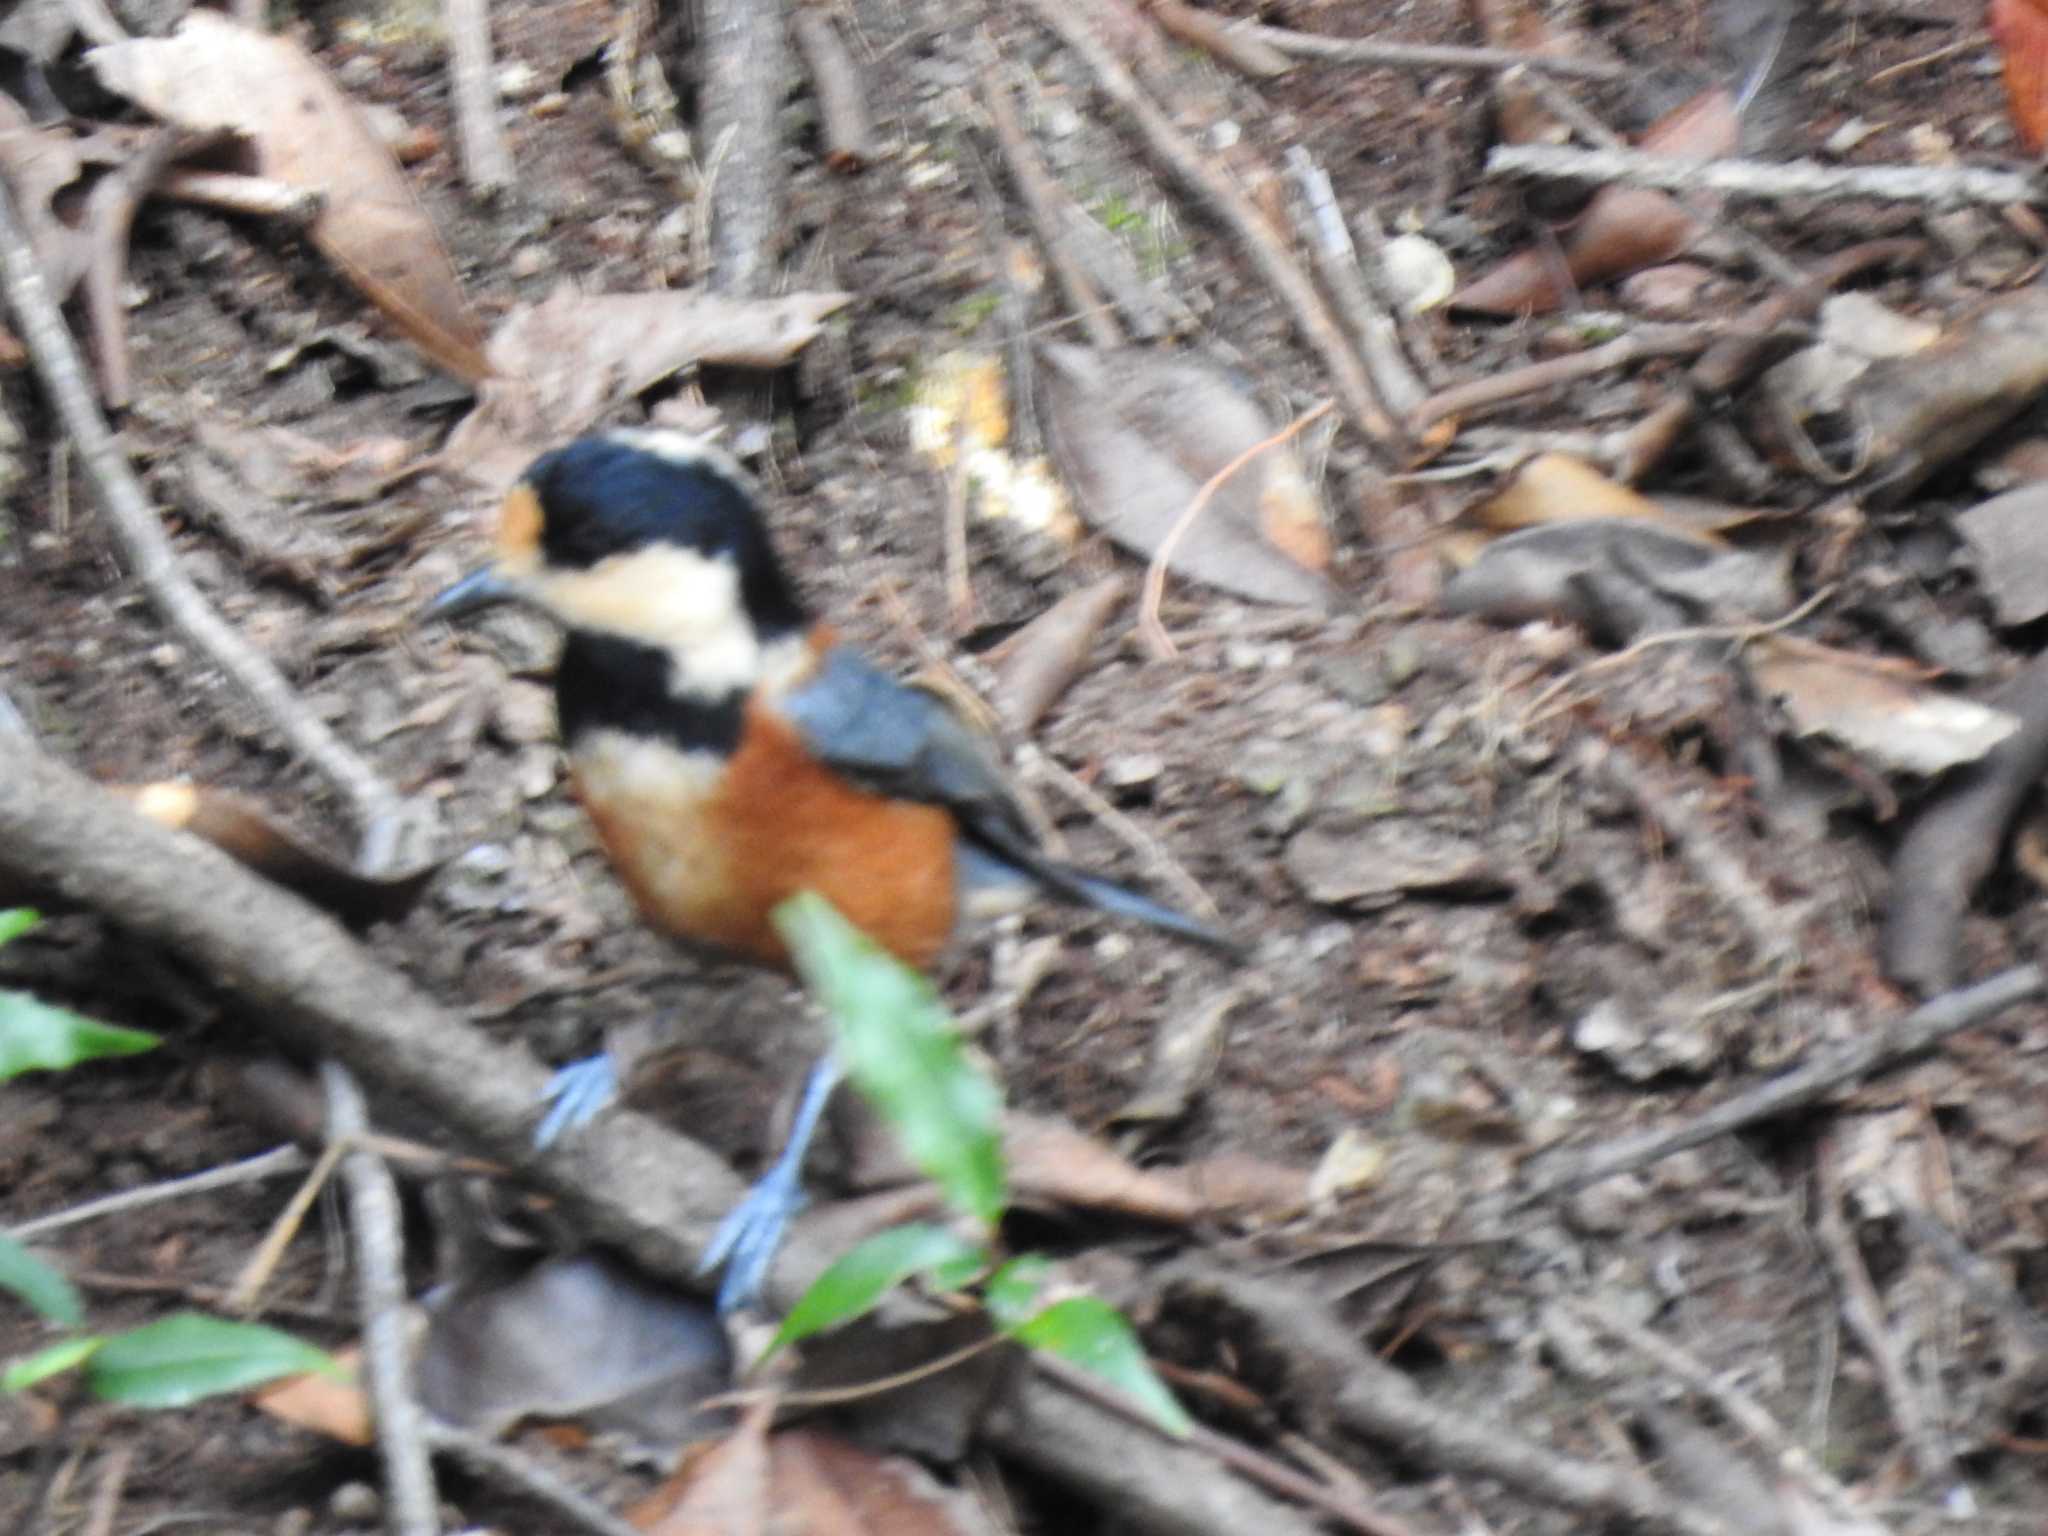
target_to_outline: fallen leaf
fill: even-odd
[[[375,1443],[374,1421],[367,1395],[358,1379],[360,1347],[352,1346],[334,1352],[335,1361],[348,1373],[345,1380],[314,1371],[283,1378],[260,1389],[250,1397],[254,1406],[271,1417],[347,1445],[365,1447]]]
[[[2048,143],[2048,10],[2037,0],[1991,0],[1988,10],[1988,25],[2000,48],[2011,119],[2021,144],[2028,154],[2037,156]]]
[[[135,102],[161,120],[201,132],[227,130],[248,141],[246,163],[236,168],[324,196],[324,205],[307,232],[312,243],[436,364],[465,383],[476,384],[490,373],[481,346],[481,330],[439,236],[403,172],[356,102],[335,83],[320,63],[290,38],[244,28],[216,12],[195,8],[169,37],[135,39],[91,49],[85,57],[102,87]]]
[[[693,1298],[659,1286],[601,1254],[583,1253],[546,1259],[514,1277],[488,1275],[451,1286],[433,1305],[417,1371],[419,1396],[425,1407],[453,1423],[496,1435],[526,1417],[563,1419],[624,1432],[643,1446],[664,1454],[729,1422],[723,1412],[698,1409],[700,1400],[730,1387],[732,1368],[730,1347],[715,1314]]]
[[[1085,519],[1119,544],[1145,557],[1155,554],[1206,482],[1247,450],[1272,438],[1277,430],[1250,399],[1213,366],[1187,358],[1133,349],[1104,354],[1068,344],[1047,344],[1041,377],[1057,456]],[[1290,444],[1277,444],[1257,454],[1221,485],[1176,547],[1170,564],[1177,573],[1257,601],[1328,609],[1336,595],[1321,573],[1330,559],[1330,540],[1322,504]]]
[[[1531,527],[1597,518],[1634,518],[1654,525],[1664,520],[1656,502],[1604,475],[1583,460],[1558,452],[1543,453],[1525,463],[1503,488],[1472,511],[1471,518],[1482,527],[1505,532]],[[1690,534],[1690,529],[1674,528],[1678,532]]]
[[[1882,769],[1928,775],[1980,759],[2020,727],[2015,715],[1930,686],[1931,670],[1902,660],[1869,657],[1785,635],[1767,635],[1747,647],[1747,663],[1758,690],[1779,699],[1796,734],[1829,738]]]
[[[1612,184],[1599,190],[1562,240],[1562,265],[1574,288],[1667,261],[1682,253],[1705,229],[1703,216],[1659,190]],[[1559,254],[1544,245],[1523,250],[1461,288],[1448,302],[1451,308],[1497,315],[1550,312],[1564,303],[1570,291],[1558,281]],[[1709,159],[1734,151],[1740,137],[1740,120],[1731,94],[1719,88],[1703,92],[1653,125],[1641,138],[1639,148],[1653,154]]]
[[[1106,1210],[1161,1223],[1186,1224],[1204,1213],[1183,1186],[1133,1164],[1098,1139],[1060,1121],[1010,1111],[1004,1117],[1004,1144],[1015,1201]]]
[[[1991,600],[1998,624],[2010,626],[2025,624],[2048,614],[2048,482],[2034,481],[1974,506],[1954,519],[1968,547],[1978,580]]]
[[[841,292],[797,292],[770,299],[747,299],[693,290],[664,290],[619,294],[586,294],[566,280],[538,304],[520,304],[500,323],[486,350],[493,378],[480,389],[477,408],[455,429],[443,460],[487,487],[504,488],[546,447],[585,430],[606,413],[688,367],[704,363],[767,370],[783,366],[821,333],[825,319],[851,300]]]
[[[770,1457],[767,1433],[776,1406],[770,1396],[748,1411],[732,1434],[693,1453],[669,1481],[627,1511],[627,1520],[652,1536],[762,1536],[767,1531],[770,1500]]]
[[[408,912],[440,867],[437,863],[393,877],[375,878],[360,874],[348,863],[325,852],[288,830],[260,803],[239,792],[169,780],[140,786],[111,786],[113,792],[128,800],[142,815],[161,826],[186,831],[209,842],[259,874],[352,923],[398,920]]]

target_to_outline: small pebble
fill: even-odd
[[[378,1519],[381,1511],[381,1499],[376,1490],[367,1482],[351,1481],[342,1484],[335,1489],[329,1500],[329,1515],[336,1520],[355,1522],[370,1522]]]

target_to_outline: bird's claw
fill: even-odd
[[[723,1264],[726,1270],[716,1300],[721,1315],[750,1306],[757,1300],[770,1267],[792,1221],[806,1204],[799,1168],[785,1159],[759,1180],[722,1221],[698,1265],[699,1274],[708,1274]]]
[[[582,1128],[618,1097],[618,1075],[616,1065],[607,1051],[558,1068],[540,1096],[549,1109],[533,1135],[535,1149],[546,1150],[566,1132]]]

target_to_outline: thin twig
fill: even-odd
[[[876,150],[868,109],[869,94],[857,65],[824,5],[800,0],[792,18],[792,32],[811,79],[818,110],[825,165],[841,173],[856,172],[875,159]]]
[[[450,43],[451,84],[463,178],[473,194],[488,200],[511,186],[516,175],[498,117],[498,102],[487,0],[444,0],[443,16]]]
[[[338,1138],[329,1140],[296,1191],[276,1217],[265,1235],[228,1290],[226,1310],[238,1315],[254,1315],[262,1288],[266,1285],[318,1197],[326,1187],[348,1144]]]
[[[299,1148],[289,1145],[222,1167],[109,1195],[23,1222],[7,1230],[9,1236],[21,1240],[118,1213],[143,1208],[175,1199],[301,1172],[309,1166],[310,1159]]]
[[[1226,482],[1261,453],[1282,445],[1334,409],[1334,402],[1326,401],[1305,412],[1281,430],[1243,450],[1205,481],[1162,539],[1147,568],[1142,588],[1139,627],[1157,656],[1170,660],[1180,653],[1159,618],[1167,571],[1178,547],[1202,511]]]
[[[165,174],[155,189],[156,196],[237,213],[276,219],[298,227],[308,227],[326,206],[326,194],[318,188],[295,186],[268,178],[227,172],[174,167]]]
[[[1766,162],[1736,159],[1702,160],[1639,151],[1584,150],[1552,145],[1496,146],[1489,154],[1485,169],[1488,176],[1526,176],[1600,186],[1619,182],[1677,192],[1714,192],[1766,199],[1870,199],[1927,203],[1939,207],[2026,204],[2042,196],[2042,181],[2032,173],[1957,166],[1832,166],[1809,160]]]
[[[87,198],[87,220],[91,229],[91,247],[84,276],[86,307],[97,353],[103,398],[112,409],[126,409],[132,398],[125,320],[124,290],[130,234],[138,208],[175,161],[221,138],[219,133],[197,133],[174,127],[157,130],[129,162],[97,183]]]
[[[1936,997],[1920,1007],[1818,1052],[1803,1063],[1676,1125],[1613,1141],[1569,1160],[1564,1171],[1549,1178],[1515,1202],[1517,1209],[1555,1200],[1614,1175],[1635,1170],[1787,1112],[1824,1101],[1842,1089],[1934,1047],[1951,1034],[1985,1022],[2016,1005],[2042,995],[2045,975],[2038,965],[2025,965],[2000,972],[1978,983]]]
[[[86,1518],[80,1526],[78,1536],[112,1536],[135,1451],[134,1441],[124,1440],[108,1450],[101,1460],[100,1474],[95,1483],[92,1499]]]
[[[1164,847],[1116,807],[1052,756],[1027,743],[1020,746],[1016,755],[1019,766],[1031,777],[1041,777],[1052,782],[1144,860],[1156,878],[1173,889],[1181,901],[1202,916],[1220,921],[1222,914],[1212,897]]]
[[[249,696],[289,745],[336,786],[350,803],[364,841],[358,867],[374,874],[391,862],[400,839],[402,803],[388,785],[295,696],[282,675],[214,613],[178,563],[159,520],[93,398],[76,348],[24,231],[11,190],[0,185],[0,276],[10,310],[66,437],[75,444],[127,565],[165,622],[211,660]]]
[[[1912,1456],[1917,1474],[1923,1478],[1954,1478],[1955,1466],[1928,1417],[1905,1352],[1886,1325],[1885,1310],[1851,1230],[1844,1208],[1848,1194],[1842,1169],[1843,1157],[1836,1132],[1830,1132],[1818,1145],[1816,1161],[1818,1189],[1815,1236],[1835,1277],[1845,1323],[1871,1358],[1894,1423]]]
[[[1212,156],[1201,151],[1142,90],[1128,69],[1091,29],[1088,18],[1069,0],[1026,0],[1041,21],[1088,65],[1099,89],[1129,117],[1154,155],[1230,230],[1259,273],[1281,299],[1301,333],[1322,360],[1351,423],[1372,442],[1394,448],[1400,444],[1399,429],[1383,410],[1362,362],[1319,292],[1238,183],[1219,173]],[[1392,539],[1398,530],[1374,529],[1375,538]]]
[[[400,1211],[395,1181],[379,1157],[355,1144],[368,1136],[370,1129],[361,1091],[346,1067],[331,1059],[321,1064],[329,1134],[335,1145],[350,1147],[341,1160],[355,1241],[364,1367],[383,1469],[387,1536],[436,1536],[440,1529],[438,1502],[421,1412],[410,1387]]]
[[[1447,46],[1386,42],[1376,39],[1331,37],[1258,24],[1238,23],[1239,28],[1285,55],[1406,69],[1484,72],[1525,68],[1567,78],[1610,80],[1626,78],[1629,72],[1625,65],[1594,59],[1547,55],[1500,48]]]
[[[544,1505],[560,1517],[597,1536],[645,1536],[639,1528],[612,1513],[554,1473],[513,1449],[436,1419],[427,1418],[421,1430],[431,1450],[452,1457],[483,1478]]]
[[[1063,231],[1062,208],[1070,201],[1046,168],[1022,124],[999,66],[985,62],[981,72],[982,98],[997,144],[1068,309],[1081,323],[1092,346],[1106,351],[1121,346],[1126,338]]]
[[[1423,438],[1438,422],[1486,406],[1499,404],[1651,358],[1685,356],[1702,352],[1726,334],[1719,326],[1709,324],[1681,326],[1629,333],[1583,352],[1550,359],[1463,382],[1423,400],[1408,416],[1405,427],[1413,437]]]

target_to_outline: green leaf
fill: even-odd
[[[183,1407],[204,1397],[242,1390],[279,1377],[314,1371],[339,1376],[342,1367],[323,1351],[272,1328],[184,1312],[107,1339],[89,1362],[87,1382],[98,1397],[138,1407]]]
[[[85,1061],[106,1057],[131,1055],[154,1048],[160,1042],[154,1034],[104,1024],[19,991],[0,990],[0,1082],[31,1070],[63,1070]]]
[[[0,945],[4,945],[35,927],[40,921],[40,914],[29,908],[0,909]]]
[[[999,1217],[1007,1198],[1000,1139],[1001,1095],[993,1081],[970,1060],[940,999],[927,979],[894,959],[860,933],[823,898],[805,891],[776,907],[773,917],[806,985],[834,1022],[840,1058],[857,1086],[890,1123],[914,1164],[939,1185],[951,1205],[989,1229]]]
[[[1115,1387],[1173,1436],[1184,1438],[1193,1430],[1192,1420],[1151,1368],[1133,1328],[1121,1313],[1096,1297],[1078,1296],[1053,1304],[1020,1325],[1004,1329],[1016,1341],[1059,1357]]]
[[[11,1364],[0,1376],[0,1390],[19,1392],[53,1376],[73,1368],[96,1352],[106,1341],[102,1336],[88,1335],[65,1339]]]
[[[928,1224],[908,1224],[879,1233],[863,1241],[832,1264],[807,1290],[786,1317],[765,1354],[865,1314],[889,1291],[914,1275],[925,1274],[958,1276],[957,1284],[983,1268],[988,1260],[984,1250],[944,1227]]]
[[[984,1303],[999,1329],[1011,1330],[1021,1325],[1033,1314],[1039,1296],[1052,1272],[1052,1262],[1040,1254],[1025,1254],[1011,1260],[992,1275],[983,1289]]]
[[[10,1291],[46,1319],[67,1327],[77,1327],[83,1323],[83,1310],[77,1293],[64,1275],[36,1257],[20,1242],[0,1232],[0,1290]]]

